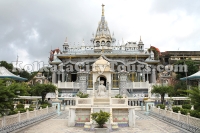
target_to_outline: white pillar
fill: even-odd
[[[156,83],[156,75],[155,71],[156,71],[154,67],[152,70],[151,79],[152,77],[152,83]]]
[[[62,82],[65,82],[65,72],[62,72]]]
[[[143,69],[142,76],[143,80],[142,78],[143,82],[145,82],[145,71]]]

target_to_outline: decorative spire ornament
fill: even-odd
[[[106,5],[102,4],[102,16],[104,16],[104,6]]]

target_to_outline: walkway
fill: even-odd
[[[170,124],[165,123],[154,118],[149,116],[145,116],[143,111],[136,111],[136,116],[137,114],[136,121],[136,126],[133,128],[128,127],[120,128],[116,131],[113,131],[113,133],[190,133],[184,130],[175,127]],[[62,112],[64,113],[60,116],[57,116],[53,118],[46,121],[40,123],[32,127],[30,127],[24,130],[19,132],[20,133],[89,133],[87,132],[92,133],[95,131],[85,131],[84,132],[83,127],[67,127],[67,118],[68,113],[66,112]]]

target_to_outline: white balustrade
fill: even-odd
[[[0,128],[5,127],[3,126],[7,126],[20,122],[25,121],[29,119],[33,119],[32,118],[40,116],[48,113],[48,112],[50,113],[54,111],[55,111],[57,110],[53,107],[48,108],[47,106],[47,108],[38,110],[30,111],[27,110],[27,111],[23,113],[19,113],[14,115],[6,116],[2,116],[4,117],[0,118]]]
[[[200,128],[200,119],[198,118],[190,117],[189,115],[188,124],[189,124],[196,127]]]
[[[200,128],[200,119],[198,118],[192,117],[188,114],[189,115],[184,115],[180,113],[180,110],[179,113],[174,113],[176,112],[161,109],[154,107],[150,110],[153,112],[159,114],[163,116],[166,116],[167,117],[175,120],[178,121],[188,124],[192,126]]]
[[[172,114],[171,118],[175,120],[178,120],[178,113],[172,112],[171,116]]]
[[[180,114],[180,119],[178,120],[184,123],[187,123],[187,115]]]
[[[132,82],[133,89],[136,88],[149,88],[149,82]]]
[[[58,88],[79,88],[80,87],[79,83],[73,82],[64,82],[58,81]]]

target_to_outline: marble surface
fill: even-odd
[[[144,115],[144,112],[140,111],[136,111],[136,125],[134,128],[126,127],[117,129],[119,130],[113,131],[111,132],[115,133],[190,133],[186,131],[161,121],[149,116]],[[56,116],[53,118],[40,123],[34,126],[28,128],[24,130],[19,132],[20,133],[86,133],[90,132],[92,133],[95,131],[85,131],[84,132],[83,127],[69,127],[67,126],[68,116],[68,112],[66,111],[61,113],[63,114],[59,116]]]

